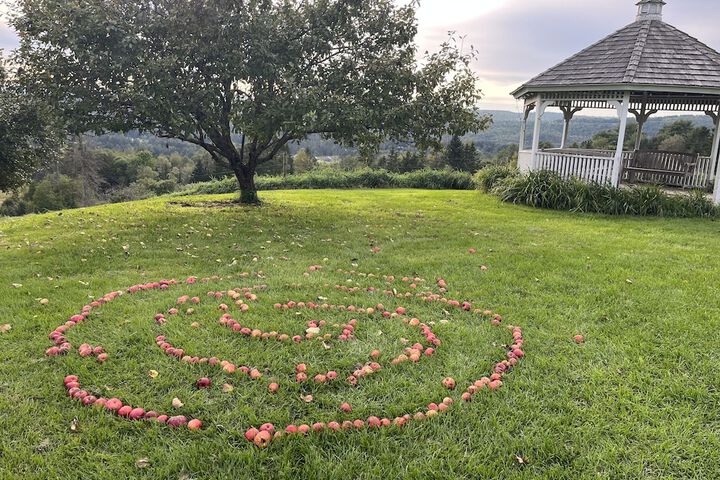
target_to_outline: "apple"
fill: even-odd
[[[344,412],[348,413],[352,412],[352,408],[350,404],[346,402],[345,402],[340,405],[340,409]]]
[[[117,410],[117,414],[121,416],[128,417],[132,410],[133,410],[131,406],[126,405],[121,407],[121,408]]]
[[[446,377],[448,378],[443,379],[442,384],[445,388],[452,390],[454,390],[456,386],[456,383],[454,379],[450,377]]]
[[[133,408],[129,413],[128,417],[133,420],[138,420],[144,417],[145,413],[144,409],[140,408]]]
[[[172,427],[176,428],[177,427],[183,426],[187,424],[187,420],[185,416],[181,415],[177,416],[170,417],[167,421],[167,424]]]
[[[202,428],[202,422],[198,419],[194,419],[189,421],[187,425],[189,430],[194,431],[198,430]]]
[[[259,432],[259,430],[253,427],[247,430],[244,435],[247,440],[249,441],[253,441],[256,436]]]
[[[208,388],[212,385],[210,384],[212,383],[210,379],[206,377],[204,377],[199,379],[196,383],[197,388],[202,389]]]
[[[265,423],[259,428],[259,432],[267,431],[268,432],[272,434],[275,432],[275,428],[273,424],[269,423]]]
[[[267,431],[261,431],[254,437],[253,442],[257,447],[261,448],[265,448],[269,445],[272,440],[272,434]]]
[[[575,343],[580,344],[584,343],[585,341],[584,336],[582,335],[576,335],[574,338]]]
[[[270,383],[268,387],[269,392],[272,393],[276,393],[279,389],[280,387],[278,383]]]

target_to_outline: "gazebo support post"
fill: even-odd
[[[541,120],[547,106],[548,102],[542,100],[542,95],[537,95],[535,103],[535,120],[533,136],[531,172],[538,169],[538,155],[541,129]]]
[[[715,134],[713,140],[710,161],[709,179],[714,181],[717,175],[718,161],[718,154],[720,150],[720,114],[713,111],[706,111],[705,113],[712,119],[715,127]]]
[[[711,158],[711,165],[710,176],[714,178],[715,183],[713,195],[713,202],[720,205],[720,176],[717,171],[718,165],[718,155],[720,152],[720,113],[719,113],[709,111],[705,113],[713,119],[715,126],[715,132],[712,145]]]
[[[573,108],[571,104],[564,106],[560,106],[560,110],[562,111],[564,119],[564,123],[561,144],[561,149],[565,149],[569,133],[569,129],[570,123],[575,114],[583,109],[579,107]]]
[[[630,93],[626,93],[621,101],[609,101],[608,103],[615,105],[620,121],[618,136],[618,141],[614,161],[611,182],[614,187],[618,187],[619,186],[623,160],[623,152],[627,123],[627,118],[629,110],[630,98]]]
[[[523,110],[523,119],[522,123],[519,144],[519,151],[523,151],[525,148],[525,144],[527,128],[527,123],[529,116],[530,112],[535,108],[534,104],[529,104],[525,103]]]
[[[629,112],[635,116],[638,127],[634,149],[639,150],[641,145],[642,139],[643,128],[645,124],[651,115],[658,113],[658,110],[652,109],[648,111],[646,108],[646,104],[644,100],[640,111],[638,111],[630,108]]]

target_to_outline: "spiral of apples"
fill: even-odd
[[[231,310],[235,309],[240,316],[252,308],[249,304],[259,301],[267,285],[209,292],[205,300],[187,295],[180,296],[166,312],[154,314],[153,321],[161,327],[187,306],[186,314],[192,314],[194,305],[218,300],[219,323],[232,333],[251,340],[286,343],[319,342],[351,342],[355,340],[355,331],[363,325],[356,317],[346,323],[330,325],[326,320],[309,320],[303,334],[261,330],[238,320]],[[407,315],[407,308],[402,306],[389,310],[381,303],[368,307],[323,303],[312,301],[289,301],[272,305],[280,312],[304,310],[354,312],[360,318],[380,317],[397,321],[420,331],[425,340],[407,347],[388,362],[381,363],[379,349],[369,352],[366,364],[349,372],[328,371],[315,373],[310,379],[307,365],[299,362],[294,369],[294,381],[298,383],[311,382],[322,384],[344,382],[350,388],[355,387],[365,378],[402,363],[417,363],[431,358],[443,344],[428,323]],[[454,403],[455,379],[447,377],[441,383],[448,391],[447,397],[392,419],[373,415],[365,419],[327,421],[277,427],[270,423],[248,428],[244,435],[247,440],[262,448],[286,435],[304,435],[314,432],[389,427],[400,428],[409,422],[420,422],[447,411]],[[198,431],[204,425],[200,419],[189,419],[183,415],[173,415],[130,405],[117,398],[98,397],[83,388],[77,375],[68,375],[63,379],[67,395],[85,405],[100,408],[126,419],[158,422],[174,428],[184,427]],[[335,286],[336,290],[354,294],[362,290],[396,299],[416,299],[426,302],[439,302],[490,322],[492,326],[501,327],[502,317],[491,311],[477,308],[470,302],[447,298],[447,283],[441,278],[436,279],[436,291],[418,289],[424,279],[403,277],[402,281],[409,290],[404,292],[388,289]],[[65,335],[77,325],[91,320],[98,309],[126,294],[136,294],[151,290],[167,290],[179,283],[176,279],[132,285],[124,291],[113,291],[88,304],[48,335],[54,345],[46,350],[46,356],[72,355],[74,348]],[[522,328],[508,325],[512,340],[505,358],[496,362],[493,370],[470,384],[460,395],[460,400],[467,402],[483,390],[494,391],[502,386],[502,379],[524,357]],[[157,335],[154,342],[164,354],[188,364],[206,364],[216,367],[227,375],[241,375],[260,381],[264,374],[256,368],[215,357],[196,356],[175,344],[165,335]],[[77,348],[77,354],[103,364],[110,356],[102,346],[84,343]],[[211,378],[204,377],[197,380],[195,387],[204,389],[212,386]],[[282,388],[278,382],[271,382],[267,387],[270,393],[277,393]],[[345,413],[352,412],[351,404],[344,402],[338,408]],[[318,271],[323,267],[312,265],[304,275]],[[396,280],[394,276],[383,276],[386,286]],[[192,285],[199,281],[196,277],[189,277],[183,283]],[[214,279],[202,278],[201,283],[209,283]],[[356,273],[338,270],[346,275]]]

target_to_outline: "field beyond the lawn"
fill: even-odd
[[[263,207],[242,207],[232,203],[232,195],[175,197],[0,220],[0,323],[12,326],[0,338],[0,479],[98,478],[227,479],[253,478],[364,479],[376,478],[469,479],[694,479],[720,478],[720,222],[606,217],[538,210],[504,204],[478,192],[395,190],[262,192]],[[308,321],[325,319],[331,324],[358,318],[356,341],[280,343],[247,338],[218,324],[220,300],[208,299],[207,291],[267,284],[245,314],[229,301],[234,319],[263,329],[304,333]],[[247,427],[400,415],[411,413],[449,394],[440,381],[450,375],[459,382],[451,408],[437,417],[395,428],[288,436],[260,450],[242,437]],[[289,300],[408,308],[408,314],[430,324],[443,343],[431,357],[390,367],[388,360],[423,336],[396,319],[321,310],[281,311],[272,306]],[[108,398],[115,396],[133,405],[203,420],[200,432],[125,419],[67,398],[62,381],[67,374],[79,375],[83,388]],[[193,275],[221,280],[121,296],[66,333],[75,350],[65,357],[45,357],[50,332],[97,297],[135,284]],[[434,303],[385,295],[383,289],[409,290],[402,277],[419,278],[417,291],[436,287],[437,277],[447,280],[449,297],[503,314],[503,327],[493,327],[478,315]],[[500,390],[478,392],[468,404],[459,400],[463,390],[503,359],[511,338],[507,325],[523,326],[525,358],[504,378]],[[264,377],[255,381],[205,365],[186,364],[164,355],[153,339],[160,334],[197,355],[225,358],[260,369]],[[344,381],[349,371],[368,360],[372,348],[381,350],[384,369],[351,388]],[[313,373],[336,368],[341,377],[331,385],[295,384],[293,367],[303,361]],[[167,311],[184,294],[203,298],[192,316],[183,311],[162,326],[153,321],[154,314]],[[102,345],[110,357],[103,365],[78,355],[78,345]],[[211,389],[197,390],[194,382],[205,375],[213,380]],[[338,411],[343,400],[353,404],[352,415]],[[270,395],[266,385],[276,379],[281,391]],[[174,396],[185,404],[178,410],[170,405]],[[335,286],[359,287],[359,292],[344,292]],[[586,344],[574,344],[575,334],[585,335]],[[394,275],[397,280],[388,285],[381,276]],[[224,382],[234,385],[232,392],[222,392]],[[307,272],[310,265],[322,265],[321,271]]]

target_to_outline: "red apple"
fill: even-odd
[[[185,416],[181,415],[177,416],[170,417],[167,421],[167,424],[172,427],[178,427],[183,426],[187,424],[187,420]]]
[[[254,437],[253,442],[257,447],[262,448],[266,448],[270,443],[272,439],[272,434],[267,431],[261,431]]]
[[[197,388],[202,389],[208,388],[212,385],[210,384],[212,383],[210,379],[206,377],[204,377],[199,379],[196,383]]]
[[[245,433],[245,438],[249,441],[253,441],[256,436],[259,432],[259,430],[255,428],[249,428]]]
[[[144,409],[140,408],[133,408],[129,413],[128,417],[133,420],[138,420],[142,418],[145,414],[145,413]]]

